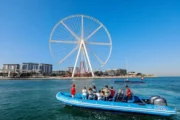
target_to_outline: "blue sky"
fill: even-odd
[[[180,70],[180,5],[180,1],[176,0],[108,0],[104,1],[100,0],[25,0],[1,0],[0,3],[0,67],[5,63],[17,63],[28,62],[49,63],[53,64],[55,69],[61,69],[61,67],[56,64],[49,51],[49,38],[52,28],[58,21],[67,16],[75,14],[85,14],[94,17],[103,23],[111,34],[113,44],[113,48],[111,57],[104,69],[117,68],[125,68],[125,60],[129,61],[127,67],[129,71],[133,71],[145,73],[152,73],[156,75],[171,76],[176,75],[180,75],[179,68]]]

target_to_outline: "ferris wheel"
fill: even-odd
[[[73,62],[72,78],[76,74],[77,70],[78,63],[83,64],[84,68],[84,71],[91,73],[92,77],[94,77],[93,68],[102,67],[107,63],[110,57],[112,49],[112,42],[111,37],[108,31],[104,25],[101,22],[94,18],[89,16],[83,15],[73,15],[65,18],[59,21],[54,27],[50,35],[49,42],[50,51],[52,55],[56,60],[58,64],[63,65],[66,61],[70,62],[65,64],[68,66],[71,62],[71,65]]]

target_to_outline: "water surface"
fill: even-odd
[[[156,78],[145,78],[146,84],[129,84],[132,91],[135,95],[159,95],[167,99],[168,105],[177,109],[177,115],[172,117],[162,117],[145,115],[129,114],[123,114],[108,112],[91,110],[78,108],[74,107],[66,106],[64,104],[57,100],[55,96],[57,92],[62,91],[70,91],[71,84],[74,83],[76,84],[76,88],[79,93],[84,86],[89,87],[96,84],[98,90],[99,89],[103,88],[105,84],[112,86],[117,89],[126,85],[127,84],[114,84],[113,80],[120,80],[118,79],[100,79],[78,80],[0,80],[0,120],[67,120],[65,119],[72,120],[131,120],[180,120],[180,77],[158,77]],[[140,80],[140,78],[131,78],[128,80]]]

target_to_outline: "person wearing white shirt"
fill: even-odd
[[[103,96],[101,90],[98,90],[100,91],[96,93],[96,95],[98,99],[99,100],[103,100]]]
[[[87,99],[87,91],[85,86],[82,90],[82,99]]]
[[[93,100],[94,98],[94,94],[91,87],[90,89],[89,87],[88,94],[88,98],[89,100]]]

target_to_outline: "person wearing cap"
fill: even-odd
[[[76,84],[73,84],[71,90],[71,95],[73,99],[74,97],[76,92],[75,85]]]
[[[132,95],[130,88],[129,89],[128,85],[126,85],[126,99],[127,101],[131,99]]]

